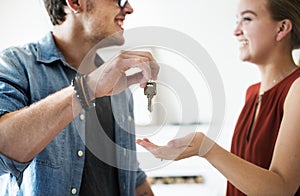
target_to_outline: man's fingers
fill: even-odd
[[[142,72],[140,72],[127,76],[127,82],[128,86],[129,86],[133,84],[139,83],[141,88],[147,87],[146,86],[148,81],[145,77],[144,79]]]
[[[93,92],[92,92],[95,97],[99,97],[107,95],[115,94],[120,92],[129,86],[133,84],[139,83],[142,88],[146,87],[148,81],[153,79],[157,79],[158,70],[159,70],[158,66],[151,54],[152,53],[147,52],[135,51],[121,51],[118,55],[108,61],[97,69],[92,72],[88,75],[88,85]],[[127,77],[125,72],[133,68],[137,68],[141,70]]]
[[[140,51],[122,51],[120,55],[123,58],[129,59],[132,58],[141,58],[145,60],[143,61],[149,63],[146,65],[150,68],[150,72],[149,72],[151,76],[150,77],[151,80],[157,80],[158,73],[160,68],[156,61],[155,60],[150,52]]]
[[[133,57],[131,58],[123,59],[119,62],[117,63],[120,65],[116,65],[119,67],[120,71],[124,73],[128,70],[132,68],[137,68],[141,70],[142,71],[138,72],[140,74],[134,74],[130,77],[127,79],[129,79],[128,84],[140,83],[141,86],[143,86],[147,83],[146,82],[152,79],[151,69],[148,62],[143,58]]]
[[[152,80],[157,80],[159,71],[160,69],[159,65],[155,62],[157,61],[152,61],[150,62],[151,72]]]

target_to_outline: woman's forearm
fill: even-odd
[[[296,190],[289,190],[288,182],[285,182],[284,178],[277,173],[257,166],[227,151],[221,147],[216,143],[211,149],[204,157],[218,170],[224,175],[227,179],[231,183],[241,191],[248,195],[293,195]]]

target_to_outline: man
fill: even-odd
[[[90,51],[101,41],[113,34],[123,31],[122,25],[127,14],[131,14],[134,10],[126,0],[44,0],[45,5],[54,26],[53,31],[36,43],[31,43],[22,47],[5,49],[0,55],[0,191],[0,195],[131,195],[153,195],[150,187],[146,180],[146,175],[139,169],[134,151],[135,149],[134,126],[132,110],[132,99],[127,86],[138,82],[143,89],[150,78],[156,81],[159,67],[149,52],[122,51],[114,58],[100,66],[101,60],[95,53],[90,55]],[[97,142],[96,147],[92,141],[95,127],[92,122],[95,115],[106,133],[101,136],[106,136],[117,144],[113,149],[101,142],[106,140],[96,135]],[[115,152],[112,160],[106,156],[102,157],[93,150],[101,148],[107,154]],[[139,67],[142,71],[130,76],[125,76],[125,71],[134,67]],[[123,36],[119,33],[115,39],[117,44],[123,43]],[[87,54],[95,58],[89,58],[82,63]]]

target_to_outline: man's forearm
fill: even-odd
[[[75,97],[74,90],[70,86],[51,95],[40,101],[35,103],[30,106],[17,111],[5,114],[0,119],[0,153],[1,153],[14,160],[21,162],[27,162],[31,160],[50,143],[53,138],[66,126],[68,125],[81,110],[81,106],[79,102]]]
[[[146,179],[141,185],[136,188],[136,196],[154,196],[154,195],[150,186],[150,185]]]

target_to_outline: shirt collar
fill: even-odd
[[[73,68],[71,69],[75,69],[69,65],[62,54],[56,46],[55,42],[53,38],[52,32],[48,32],[40,41],[37,42],[37,61],[48,64],[50,64],[55,61],[59,61],[63,62],[64,65]],[[97,54],[94,61],[95,61],[95,65],[98,67],[102,65],[104,62],[102,58]]]
[[[48,32],[42,39],[37,42],[37,61],[42,62],[48,64],[52,63],[52,62],[60,60],[61,61],[66,65],[68,65],[64,57],[57,47],[53,38],[52,32]]]

